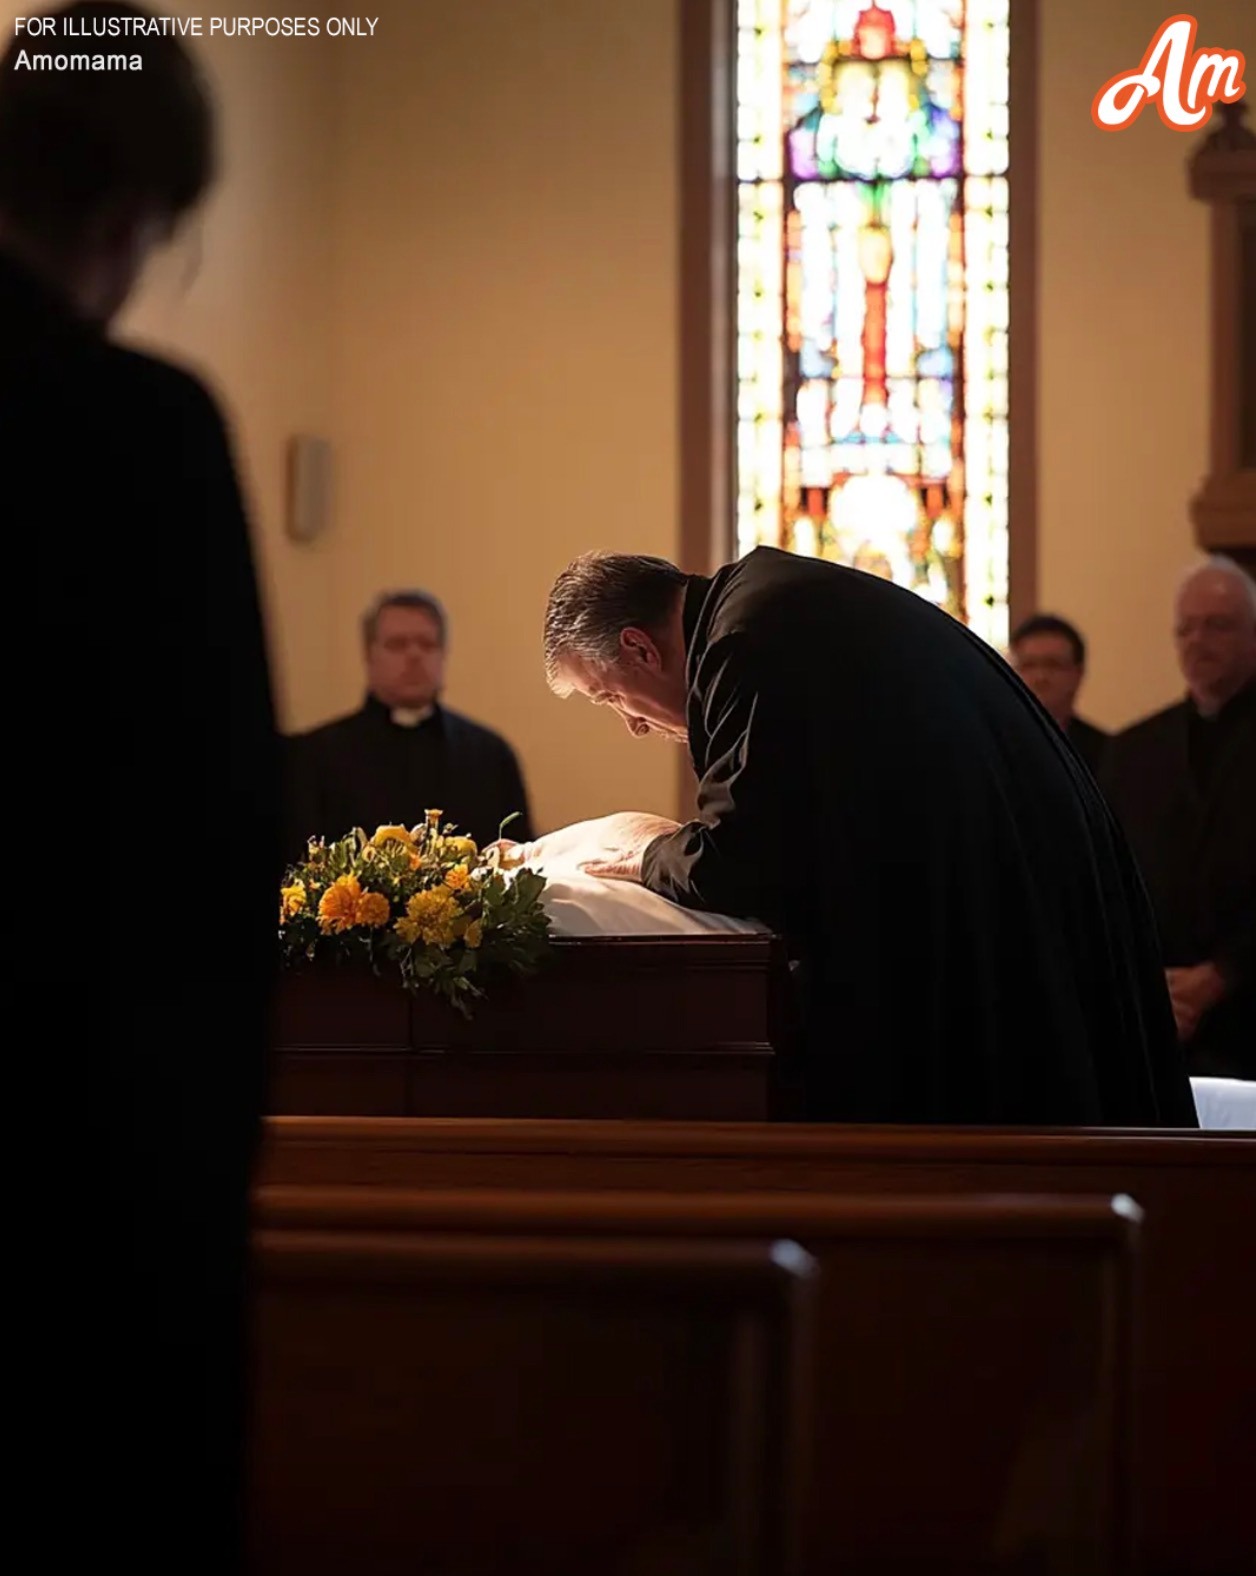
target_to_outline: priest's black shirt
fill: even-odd
[[[288,803],[286,844],[289,858],[298,859],[310,837],[339,838],[358,826],[368,831],[385,824],[415,825],[432,808],[482,845],[498,838],[504,820],[518,814],[504,834],[517,842],[533,837],[522,774],[512,748],[497,733],[443,706],[436,705],[426,719],[408,727],[393,720],[393,711],[371,695],[359,711],[287,740]]]
[[[1108,733],[1079,717],[1072,715],[1064,731],[1068,739],[1096,779],[1100,776],[1105,752],[1110,738]]]
[[[649,845],[642,874],[646,887],[686,906],[758,918],[784,934],[796,964],[804,1013],[790,1112],[813,1119],[924,1123],[1196,1125],[1193,1102],[1176,1036],[1148,901],[1124,838],[1074,750],[997,653],[957,622],[911,593],[862,572],[761,548],[712,577],[690,579],[684,604],[690,750],[699,779],[698,819]]]

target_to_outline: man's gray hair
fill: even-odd
[[[1193,565],[1185,572],[1179,583],[1178,594],[1203,573],[1219,573],[1234,581],[1247,597],[1254,618],[1256,618],[1256,579],[1234,559],[1225,554],[1212,554]]]
[[[663,630],[688,577],[668,560],[642,555],[588,553],[576,559],[559,575],[550,592],[544,625],[544,655],[547,683],[556,694],[566,696],[573,688],[561,673],[566,659],[574,657],[598,669],[610,666],[618,656],[622,631],[634,627],[655,635]]]
[[[446,646],[448,622],[444,607],[433,594],[420,590],[400,590],[382,593],[377,596],[361,617],[361,627],[364,646],[369,647],[375,639],[380,617],[385,610],[395,607],[417,610],[427,614],[437,626],[441,647]]]

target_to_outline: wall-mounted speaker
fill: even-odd
[[[310,543],[322,535],[330,523],[331,501],[331,449],[328,440],[307,436],[295,436],[289,440],[286,534],[295,542]]]

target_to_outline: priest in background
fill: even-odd
[[[223,419],[212,395],[189,372],[115,344],[108,331],[153,256],[210,188],[215,166],[212,101],[190,55],[174,36],[127,37],[141,70],[43,71],[17,65],[31,38],[17,34],[0,60],[0,510],[5,525],[10,595],[22,599],[44,682],[55,669],[59,700],[34,678],[10,699],[9,734],[27,769],[9,779],[15,797],[8,881],[22,890],[22,926],[39,944],[14,987],[57,1022],[40,1061],[56,1084],[28,1105],[10,1068],[9,1107],[22,1121],[67,1123],[54,1168],[58,1183],[81,1164],[70,1213],[44,1227],[58,1254],[48,1277],[25,1268],[23,1306],[42,1306],[59,1343],[50,1362],[12,1338],[39,1381],[41,1415],[53,1439],[19,1427],[27,1467],[48,1461],[71,1491],[66,1512],[126,1572],[229,1573],[240,1566],[247,1191],[261,1121],[279,853],[278,748],[249,532]],[[54,13],[50,49],[109,20],[147,17],[135,5],[78,3]],[[33,1211],[51,1179],[33,1173],[20,1210]],[[37,1536],[50,1549],[69,1529],[44,1523]],[[67,1135],[76,1111],[88,1133],[81,1145]]]
[[[1193,1075],[1256,1079],[1256,583],[1233,561],[1217,556],[1188,573],[1176,599],[1174,637],[1187,697],[1132,726],[1113,741],[1103,779],[1106,795],[1131,840],[1154,905],[1179,1037]]]
[[[764,548],[708,577],[687,575],[661,559],[590,554],[556,580],[545,617],[545,662],[550,687],[613,708],[636,737],[657,733],[687,745],[699,778],[697,818],[681,827],[631,813],[610,820],[585,865],[592,874],[634,880],[684,906],[761,920],[786,938],[799,984],[804,1032],[781,1112],[814,1120],[980,1124],[1196,1126],[1195,1108],[1176,1036],[1148,901],[1126,844],[1087,769],[999,655],[956,621],[909,592],[859,571]]]
[[[1011,660],[1018,674],[1065,733],[1093,775],[1098,779],[1109,734],[1077,715],[1076,700],[1085,675],[1086,655],[1085,642],[1076,628],[1064,619],[1052,614],[1037,614],[1023,621],[1013,633],[1010,643]]]
[[[299,859],[310,837],[339,838],[355,827],[420,823],[428,809],[436,808],[465,835],[482,845],[496,839],[511,816],[511,836],[523,842],[533,837],[523,777],[513,750],[500,735],[441,704],[448,650],[448,621],[441,603],[427,591],[387,592],[376,599],[362,618],[362,647],[368,696],[360,710],[288,740],[288,800],[286,846],[289,859]]]

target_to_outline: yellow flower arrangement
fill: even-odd
[[[440,811],[429,811],[417,827],[381,826],[369,837],[361,829],[333,842],[317,839],[309,842],[305,860],[287,871],[280,889],[279,938],[285,964],[296,967],[323,959],[367,965],[377,973],[391,965],[407,990],[431,989],[465,1013],[495,977],[531,974],[542,963],[549,945],[549,922],[541,902],[545,880],[529,870],[503,871],[481,854],[475,843],[441,824]]]
[[[378,929],[387,925],[391,917],[391,906],[388,899],[384,894],[376,892],[364,892],[359,901],[356,919],[357,925],[370,929]]]
[[[297,881],[292,884],[281,888],[280,922],[297,915],[304,909],[306,901],[306,890],[303,882]]]
[[[414,838],[411,832],[403,826],[390,826],[379,827],[371,839],[371,846],[377,848],[382,847],[389,842],[397,842],[408,848],[414,848]]]
[[[318,907],[319,925],[325,934],[340,934],[351,929],[357,924],[358,909],[363,893],[358,879],[355,875],[349,874],[337,878],[321,897]]]
[[[408,943],[413,944],[417,941],[440,948],[448,948],[455,940],[461,911],[456,899],[444,890],[437,888],[419,891],[407,901],[405,917],[397,922],[396,929]]]

